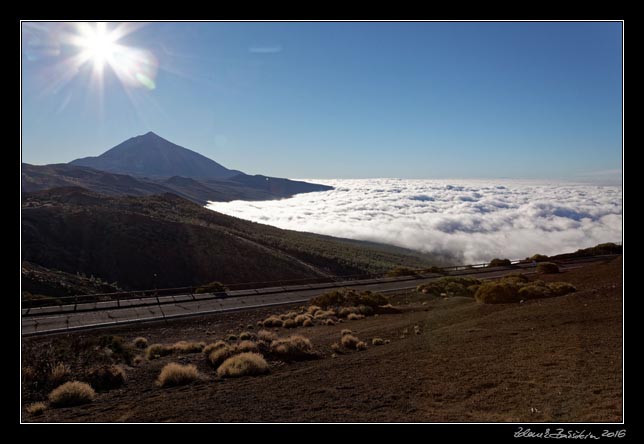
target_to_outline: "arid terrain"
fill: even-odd
[[[327,325],[292,328],[270,328],[281,337],[298,333],[310,339],[320,359],[292,362],[269,361],[269,374],[226,379],[219,377],[202,353],[173,353],[155,360],[136,359],[129,365],[121,363],[127,376],[125,386],[97,393],[93,402],[75,407],[54,408],[48,405],[40,415],[26,412],[29,404],[46,400],[51,387],[23,380],[23,421],[62,422],[611,422],[622,421],[622,257],[557,274],[538,276],[545,281],[562,281],[572,283],[578,290],[568,295],[506,304],[482,304],[469,297],[434,297],[414,291],[389,295],[391,304],[400,311]],[[145,337],[149,343],[172,344],[180,340],[211,343],[245,331],[255,334],[261,329],[256,322],[300,307],[281,306],[163,323],[148,324],[57,336],[24,338],[22,345],[22,368],[44,366],[44,362],[63,361],[69,368],[68,380],[81,379],[88,366],[116,360],[119,356],[97,346],[90,348],[87,344],[106,343],[106,335],[121,336],[128,345],[137,337]],[[155,383],[162,368],[170,362],[195,364],[199,371],[199,379],[184,386],[161,388]],[[342,329],[349,329],[369,346],[364,350],[334,350],[330,347],[340,339]],[[382,345],[372,345],[373,337],[391,341]],[[145,351],[134,349],[141,356]]]

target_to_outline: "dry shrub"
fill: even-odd
[[[382,338],[376,337],[372,339],[372,345],[377,346],[384,345],[384,341]]]
[[[312,321],[310,319],[306,319],[302,324],[303,327],[312,327],[314,325]]]
[[[414,332],[416,335],[420,335],[421,333],[420,327],[418,325],[414,325]]]
[[[314,318],[315,319],[327,319],[335,316],[336,314],[334,310],[320,310],[315,313]]]
[[[517,286],[508,283],[498,282],[486,282],[480,286],[475,295],[475,299],[479,302],[488,304],[503,303],[509,303],[518,302],[520,299],[518,295],[518,290]]]
[[[133,340],[133,344],[136,348],[145,349],[148,345],[148,340],[144,337],[138,337]]]
[[[201,353],[205,346],[205,342],[195,342],[179,341],[172,346],[173,351],[180,353]]]
[[[227,343],[221,340],[214,343],[209,344],[203,348],[202,353],[207,356],[208,356],[215,350],[226,347],[229,345]]]
[[[144,359],[145,358],[141,355],[137,355],[133,360],[133,364],[136,365],[138,365],[142,363]]]
[[[236,341],[238,339],[237,335],[233,334],[230,334],[227,339],[229,342]]]
[[[26,407],[26,410],[28,414],[35,416],[41,415],[46,409],[46,404],[42,402],[35,402],[37,403],[33,403]]]
[[[263,327],[264,325],[264,321],[260,320],[258,320],[256,324],[258,325],[256,326]]]
[[[389,344],[390,342],[389,338],[388,340],[387,338],[384,342],[385,345]]]
[[[554,274],[559,273],[559,268],[557,264],[550,262],[540,262],[537,266],[537,272],[545,274]]]
[[[271,353],[280,359],[287,361],[305,360],[317,357],[313,350],[313,347],[309,339],[300,335],[295,335],[288,337],[274,340],[271,344]]]
[[[313,315],[318,311],[322,308],[316,305],[311,305],[307,308],[307,312],[312,315]]]
[[[216,368],[222,364],[225,360],[234,355],[236,351],[236,347],[232,347],[227,345],[224,347],[218,348],[211,352],[208,356],[208,361],[212,366]]]
[[[344,329],[342,330],[341,331],[341,336],[343,336],[353,334],[352,330],[348,329]]]
[[[176,363],[169,363],[163,367],[158,377],[158,385],[162,387],[176,386],[188,384],[198,379],[199,375],[197,368],[193,365],[183,365]]]
[[[60,385],[68,379],[71,372],[70,368],[65,363],[59,362],[52,367],[50,372],[48,376],[48,379],[51,384],[55,386]]]
[[[258,351],[258,347],[256,343],[248,340],[247,340],[240,342],[236,347],[237,351],[240,352],[256,352]]]
[[[239,336],[240,340],[249,340],[252,338],[252,334],[250,332],[244,331],[242,332],[241,332]]]
[[[149,346],[146,350],[146,358],[149,360],[157,359],[161,357],[169,355],[173,352],[173,347],[168,345],[160,344],[154,344]]]
[[[31,366],[27,366],[22,368],[22,380],[26,383],[31,383],[36,381],[37,379],[37,374],[36,370],[32,367]]]
[[[334,343],[331,345],[331,349],[335,352],[339,352],[341,347],[339,343]]]
[[[310,320],[311,316],[307,314],[303,314],[295,317],[294,320],[298,325],[302,325],[308,320]]]
[[[356,350],[365,350],[367,349],[367,345],[366,342],[362,341],[360,341],[355,345]]]
[[[124,370],[122,367],[115,365],[105,365],[93,369],[88,372],[86,376],[87,380],[93,388],[99,391],[105,391],[120,387],[126,382],[126,375]]]
[[[298,323],[293,319],[287,319],[283,321],[283,327],[286,328],[294,328],[298,326]]]
[[[358,343],[361,342],[357,337],[352,334],[345,334],[344,336],[343,334],[340,342],[343,347],[351,349],[356,349]]]
[[[283,320],[276,316],[271,316],[264,320],[263,325],[265,327],[282,327],[283,325]]]
[[[325,321],[325,325],[330,326],[332,326],[336,324],[336,322],[332,319],[326,319]]]
[[[264,358],[259,354],[255,353],[241,353],[225,360],[219,367],[217,371],[218,376],[223,377],[235,377],[259,375],[267,373],[269,369],[268,365]]]
[[[277,339],[277,334],[271,331],[265,330],[260,330],[257,335],[257,337],[258,341],[266,343],[270,343],[276,339]]]
[[[359,320],[364,318],[365,316],[360,314],[352,313],[348,315],[347,319],[350,320]]]
[[[56,388],[49,394],[48,398],[52,407],[67,407],[79,405],[91,402],[95,397],[96,394],[93,388],[87,383],[76,381],[70,381],[72,382],[67,382]]]

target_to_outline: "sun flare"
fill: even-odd
[[[95,68],[102,69],[106,62],[111,64],[115,62],[115,55],[118,51],[117,38],[113,33],[109,33],[105,23],[99,23],[94,27],[88,26],[81,28],[81,34],[79,40],[79,46],[85,49],[83,56],[94,63]]]
[[[90,64],[93,68],[92,73],[93,80],[102,88],[103,79],[106,71],[111,70],[125,87],[143,87],[151,90],[156,88],[155,80],[158,64],[153,54],[149,51],[128,46],[120,42],[122,38],[136,29],[123,24],[110,28],[107,23],[99,22],[97,23],[75,23],[75,27],[68,40],[78,51],[71,64],[78,69]]]

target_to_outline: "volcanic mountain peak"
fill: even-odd
[[[243,173],[228,169],[214,161],[198,153],[175,144],[151,131],[146,134],[130,138],[97,157],[88,157],[74,160],[69,164],[89,167],[99,170],[123,174],[156,178],[178,176],[200,179],[227,179]]]

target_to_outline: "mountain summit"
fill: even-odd
[[[179,176],[197,179],[209,179],[224,180],[243,173],[235,170],[230,170],[216,162],[200,154],[175,144],[159,136],[152,131],[142,135],[131,138],[114,147],[97,157],[87,157],[75,160],[69,163],[72,165],[88,167],[107,172],[154,178]]]

